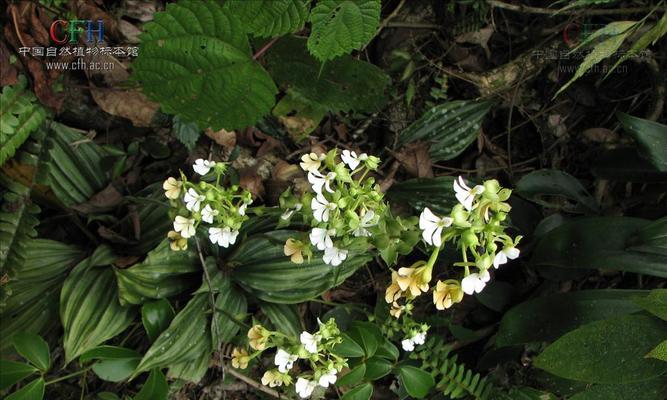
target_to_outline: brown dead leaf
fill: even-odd
[[[455,37],[455,42],[460,43],[476,44],[484,49],[487,59],[491,58],[490,57],[490,50],[488,47],[488,42],[494,32],[493,26],[489,26],[476,31],[461,34]]]
[[[263,198],[265,191],[261,176],[257,173],[255,167],[250,167],[239,171],[240,179],[239,186],[247,190],[251,193],[253,198]]]
[[[153,118],[159,109],[159,104],[150,101],[143,93],[138,90],[113,90],[91,89],[91,93],[96,103],[106,112],[112,115],[129,119],[135,127],[150,127]]]
[[[118,28],[118,22],[116,18],[108,13],[92,2],[85,0],[70,0],[68,4],[71,11],[80,19],[97,21],[98,20],[102,20],[104,24],[104,35],[110,37],[115,42],[121,42],[123,38]]]
[[[619,141],[619,135],[613,131],[605,128],[597,127],[599,128],[593,128],[587,129],[582,132],[582,136],[587,140],[591,142],[598,143],[615,143]]]
[[[420,142],[422,143],[415,143],[405,146],[400,152],[395,154],[396,159],[400,162],[407,172],[414,176],[421,178],[424,177],[433,177],[432,163],[430,159],[429,150],[428,152],[429,147],[426,143]]]
[[[122,8],[123,14],[131,18],[138,20],[142,22],[147,22],[153,20],[154,15],[157,11],[157,7],[154,1],[146,0],[125,0]]]
[[[11,54],[4,41],[0,41],[0,86],[4,86],[16,84],[18,81],[17,77],[18,75],[18,70],[16,65],[10,63],[10,54]]]
[[[303,175],[300,167],[294,164],[290,164],[283,160],[279,160],[273,168],[271,172],[271,177],[276,180],[281,181],[288,182],[294,179]]]
[[[237,136],[235,131],[229,131],[222,129],[218,131],[214,131],[210,128],[205,129],[205,135],[220,145],[226,150],[231,150],[236,144],[237,139],[236,138]]]
[[[135,44],[140,43],[139,37],[143,31],[137,27],[133,24],[123,19],[120,18],[118,28],[120,32],[123,36],[125,40],[124,41],[131,44]]]
[[[98,235],[102,238],[112,243],[125,244],[130,244],[129,240],[125,237],[109,228],[104,226],[100,226],[97,231]]]
[[[123,195],[110,183],[106,188],[92,196],[88,201],[70,207],[84,214],[107,211],[113,209],[123,201]]]
[[[135,264],[140,260],[140,256],[123,256],[125,257],[120,257],[113,262],[112,265],[117,268],[121,269],[125,269]]]

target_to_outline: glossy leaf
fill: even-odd
[[[418,368],[409,365],[399,366],[399,372],[400,384],[407,392],[411,396],[415,398],[424,398],[435,384],[433,377],[428,373]]]
[[[262,311],[264,312],[276,329],[285,334],[298,338],[302,331],[303,331],[298,311],[295,305],[268,303],[262,302],[261,307]]]
[[[167,328],[175,316],[175,312],[168,300],[164,299],[143,303],[141,311],[143,325],[151,341],[155,341],[160,334]]]
[[[146,381],[139,392],[134,398],[134,400],[166,400],[168,395],[169,387],[164,374],[158,369],[153,369],[150,373]]]
[[[355,385],[363,379],[365,375],[366,371],[366,364],[362,363],[353,368],[348,372],[337,380],[336,385],[338,387]]]
[[[131,375],[138,365],[141,359],[141,355],[134,350],[115,346],[99,346],[81,355],[80,360],[84,362],[92,360],[100,360],[93,364],[92,368],[96,375],[104,380],[112,382],[120,382],[127,379]]]
[[[38,371],[38,369],[28,364],[4,359],[0,359],[0,390],[3,390],[22,380],[26,377]]]
[[[410,205],[415,211],[420,212],[427,207],[437,214],[448,214],[453,206],[458,204],[453,187],[453,183],[456,177],[446,176],[431,178],[419,178],[411,179],[396,183],[392,186],[387,194],[390,200],[404,202]]]
[[[114,274],[109,264],[116,259],[109,248],[102,246],[97,249],[93,255],[76,266],[70,275],[66,279],[61,293],[60,310],[61,321],[64,328],[64,346],[67,364],[81,354],[116,336],[127,328],[134,318],[137,310],[132,307],[122,307],[118,301],[118,291]]]
[[[350,358],[363,357],[365,354],[365,352],[361,345],[359,344],[352,338],[346,333],[341,333],[342,342],[334,347],[334,353],[338,355],[343,357]]]
[[[380,343],[384,340],[384,336],[377,325],[371,323],[359,321],[354,321],[347,330],[347,334],[358,344],[363,348],[366,359],[372,357],[376,352]]]
[[[393,363],[384,358],[381,358],[377,356],[369,359],[365,362],[366,366],[365,379],[372,381],[377,380],[387,375],[392,371],[393,367]]]
[[[42,371],[45,372],[50,368],[51,362],[50,352],[48,344],[41,336],[34,334],[22,333],[14,336],[14,346],[19,354]]]
[[[43,378],[38,378],[5,398],[5,400],[41,400],[44,396],[45,386],[45,382]]]
[[[625,290],[585,290],[574,292],[554,294],[529,300],[516,306],[508,311],[502,318],[496,339],[497,346],[505,346],[535,342],[549,342],[582,325],[590,322],[620,315],[634,313],[641,310],[632,300],[638,296],[646,296],[647,291]]]
[[[667,126],[656,122],[632,116],[619,112],[617,116],[622,125],[624,130],[632,136],[639,147],[640,154],[646,159],[651,162],[656,169],[663,172],[667,172],[667,153],[664,148],[667,148]]]
[[[535,366],[556,375],[569,379],[593,383],[622,384],[639,382],[655,378],[667,372],[667,363],[657,360],[643,357],[667,336],[667,323],[655,318],[642,315],[626,315],[605,320],[593,322],[583,326],[565,335],[545,349],[534,361]]]
[[[344,394],[341,400],[369,400],[373,393],[373,385],[370,383],[365,383],[352,389]]]
[[[215,348],[220,343],[225,343],[231,341],[241,328],[239,321],[243,320],[248,308],[246,298],[243,291],[239,289],[236,285],[232,283],[229,277],[223,276],[218,286],[214,289],[218,292],[216,296],[215,303],[216,308],[215,321],[217,325],[217,332],[212,325],[211,329],[212,341]],[[216,332],[218,336],[216,341]]]
[[[546,207],[558,207],[558,205],[544,200],[540,197],[545,195],[554,196],[561,196],[575,201],[583,208],[591,212],[598,212],[599,208],[594,198],[583,186],[576,178],[560,170],[554,170],[545,169],[532,172],[522,177],[516,186],[515,192]]]

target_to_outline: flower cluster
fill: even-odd
[[[408,303],[421,294],[429,291],[433,268],[440,250],[447,241],[452,242],[463,257],[461,262],[454,263],[454,266],[463,268],[463,277],[460,281],[456,279],[438,280],[433,290],[433,301],[437,309],[443,310],[463,300],[464,294],[480,293],[491,278],[489,271],[491,267],[496,268],[519,256],[519,251],[516,247],[521,237],[512,238],[505,233],[506,226],[503,224],[511,207],[505,202],[511,194],[511,190],[502,188],[496,180],[489,180],[480,185],[469,187],[462,177],[458,177],[452,186],[459,204],[455,205],[449,215],[440,217],[427,208],[420,214],[419,225],[424,242],[433,248],[431,256],[427,262],[419,261],[410,267],[401,268],[392,273],[392,282],[386,290],[385,300],[392,305],[391,315],[399,319],[403,311],[410,309],[409,304],[403,305],[398,303],[402,298]]]
[[[304,254],[309,256],[312,252],[311,245],[316,249],[323,252],[323,262],[333,266],[339,266],[348,256],[350,249],[355,247],[362,248],[366,246],[373,228],[377,226],[387,207],[383,200],[383,196],[372,177],[367,177],[368,172],[378,169],[379,158],[364,153],[357,155],[354,151],[344,150],[340,156],[335,149],[325,154],[310,153],[302,156],[300,166],[307,174],[310,190],[302,195],[300,203],[291,198],[291,192],[281,198],[281,204],[285,209],[282,219],[289,219],[297,211],[302,212],[306,223],[313,228],[304,240],[290,239],[285,244],[285,255],[290,256],[293,262],[302,263]]]
[[[251,194],[235,185],[225,188],[220,185],[220,181],[226,170],[226,164],[208,160],[198,159],[193,166],[193,171],[202,176],[202,180],[197,183],[189,182],[182,172],[180,180],[170,176],[163,184],[165,195],[170,201],[170,214],[173,218],[173,230],[168,233],[171,249],[177,251],[187,249],[188,239],[194,236],[198,227],[202,224],[206,224],[208,236],[211,242],[223,247],[227,247],[235,243],[242,223],[247,219],[246,212],[248,205],[252,203]],[[214,183],[209,183],[208,178],[214,179]]]
[[[347,360],[332,353],[335,345],[342,342],[340,332],[333,318],[324,323],[318,320],[319,329],[313,333],[305,331],[301,333],[298,340],[275,331],[270,331],[260,325],[254,325],[248,332],[249,346],[256,351],[251,356],[243,349],[234,349],[232,356],[232,366],[243,369],[247,367],[249,360],[258,356],[264,351],[275,347],[274,363],[276,368],[265,371],[261,379],[262,384],[271,387],[288,386],[294,381],[290,373],[294,368],[295,363],[301,361],[308,365],[311,372],[301,373],[296,377],[295,386],[296,393],[302,398],[308,398],[317,387],[327,388],[336,382],[338,374],[347,364]]]

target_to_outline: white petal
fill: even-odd
[[[503,253],[510,259],[514,259],[518,258],[520,254],[520,250],[514,247],[503,248],[502,253]]]
[[[414,342],[410,339],[403,339],[401,343],[403,350],[408,351],[413,351],[414,349]]]
[[[420,219],[419,224],[420,229],[425,229],[426,226],[432,225],[436,223],[440,220],[429,208],[425,208],[420,215]]]
[[[493,263],[493,264],[496,269],[500,267],[499,266],[506,263],[507,262],[507,258],[505,254],[501,251],[502,252],[498,252],[494,258]]]
[[[462,289],[466,294],[471,295],[475,292],[476,285],[479,280],[477,273],[473,273],[462,279],[461,285]]]
[[[441,246],[442,234],[443,227],[440,226],[435,229],[435,230],[432,237],[433,239],[433,245],[437,247],[439,247]]]

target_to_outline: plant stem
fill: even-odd
[[[53,379],[49,381],[45,382],[45,385],[49,385],[55,383],[75,377],[84,374],[90,369],[92,368],[92,364],[91,366],[87,367],[86,368],[66,375]]]

